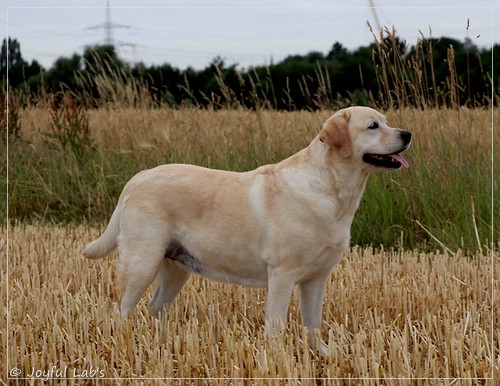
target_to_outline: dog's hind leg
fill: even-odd
[[[121,285],[120,296],[120,311],[123,316],[131,314],[142,296],[153,281],[157,274],[164,257],[166,248],[168,244],[168,240],[166,240],[165,233],[159,234],[158,227],[154,227],[151,225],[136,226],[132,229],[122,229],[122,233],[119,238],[119,247],[120,251],[118,272]]]
[[[158,315],[162,312],[165,306],[169,305],[180,291],[190,275],[189,271],[172,260],[165,258],[160,265],[160,267],[156,277],[157,286],[150,303],[150,307],[153,312]]]

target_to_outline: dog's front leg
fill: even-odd
[[[295,283],[289,275],[281,273],[278,270],[268,269],[268,291],[266,307],[266,320],[265,331],[266,335],[271,336],[276,335],[284,329],[288,307],[293,287]]]
[[[309,331],[309,339],[311,348],[317,351],[322,355],[328,355],[328,347],[321,338],[321,333],[320,331],[322,319],[322,308],[323,300],[327,279],[329,278],[329,274],[320,276],[299,284],[299,289],[300,305],[303,322]]]

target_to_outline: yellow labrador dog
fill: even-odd
[[[328,349],[319,337],[324,289],[330,274],[349,244],[351,224],[370,173],[377,170],[408,168],[408,162],[399,154],[410,146],[411,133],[388,126],[385,116],[368,107],[351,107],[337,112],[325,122],[320,132],[307,148],[276,164],[262,166],[255,170],[242,173],[216,170],[190,165],[169,164],[143,171],[134,176],[125,186],[107,228],[101,237],[88,245],[83,254],[88,258],[97,258],[105,256],[119,246],[119,275],[121,282],[120,311],[124,316],[132,313],[138,301],[156,277],[157,287],[150,305],[158,313],[175,298],[192,272],[216,280],[257,287],[268,287],[266,310],[266,332],[282,330],[294,284],[299,286],[301,317],[309,330],[311,346],[324,354]]]

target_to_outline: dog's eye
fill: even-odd
[[[368,125],[368,129],[377,129],[379,128],[379,124],[377,122],[373,122],[369,127]]]

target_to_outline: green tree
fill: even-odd
[[[118,57],[115,47],[111,45],[99,45],[95,46],[90,46],[85,48],[83,57],[84,61],[84,71],[91,73],[99,73],[101,74],[113,72],[114,69],[123,67],[124,64]]]
[[[77,54],[73,54],[73,56],[69,58],[63,57],[58,58],[51,69],[47,73],[45,78],[46,80],[46,85],[50,90],[54,92],[58,91],[62,88],[67,88],[71,90],[76,91],[78,88],[75,76],[77,72],[82,70],[82,57]]]
[[[2,45],[0,51],[0,80],[2,88],[5,89],[7,84],[7,73],[8,75],[9,86],[14,89],[22,85],[31,77],[39,75],[43,70],[42,66],[35,60],[30,64],[25,61],[22,56],[20,43],[15,39],[7,38],[9,39],[3,39]]]

